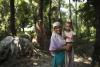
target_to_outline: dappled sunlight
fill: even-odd
[[[63,35],[61,40],[65,38],[66,44],[71,44],[73,47],[73,54],[68,53],[60,57],[63,57],[63,65],[66,60],[66,57],[64,61],[64,56],[66,55],[70,55],[70,57],[68,59],[70,63],[70,59],[71,55],[74,55],[74,60],[75,66],[73,67],[91,67],[89,66],[93,64],[95,65],[99,65],[100,63],[97,63],[100,61],[99,59],[100,53],[99,55],[100,47],[100,14],[99,16],[100,10],[100,5],[99,0],[0,0],[0,67],[51,67],[52,56],[49,54],[51,53],[55,54],[57,49],[57,52],[67,49],[69,51],[67,47],[62,48],[65,44],[63,40],[63,44],[59,45],[60,46],[56,45],[58,44],[60,44],[60,39],[56,39],[58,40],[58,42],[54,38],[54,41],[52,42],[57,42],[57,43],[52,43],[51,43],[53,39],[52,38],[51,36],[53,31],[56,30],[58,30],[57,31],[61,29],[61,33],[59,34]],[[68,36],[71,35],[66,36],[67,34],[64,35],[65,28],[67,20],[69,24],[69,21],[66,19],[70,19],[72,25],[69,25],[68,28],[73,28],[71,29],[70,30],[71,31],[75,32],[75,35]],[[61,25],[56,29],[56,25],[55,27],[52,27],[52,25],[55,21],[60,22]],[[53,47],[51,51],[49,48],[51,44],[53,44]],[[70,39],[70,42],[67,42],[67,37],[69,41]],[[69,32],[69,30],[68,29],[68,31],[65,32]],[[59,38],[58,36],[56,37]],[[99,67],[100,67],[100,66],[96,66]]]
[[[26,57],[18,59],[13,59],[13,58],[7,61],[1,65],[0,66],[0,67],[4,66],[4,67],[8,66],[9,67],[51,67],[51,57],[48,55],[43,55],[42,57],[38,58],[33,58],[35,57],[29,58],[24,58]],[[85,59],[81,57],[79,57],[75,55],[74,58],[75,56],[74,61],[75,66],[73,67],[90,67],[90,62],[92,61],[88,61],[92,59],[87,58],[89,59]],[[15,60],[16,60],[16,61],[15,62]]]
[[[91,64],[92,59],[90,58],[92,57],[85,58],[75,55],[74,56],[74,61],[77,62],[81,62],[87,64]]]

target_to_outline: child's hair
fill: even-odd
[[[69,21],[65,22],[69,24],[71,29],[73,30],[73,27],[72,20],[67,20]]]

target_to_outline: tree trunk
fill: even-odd
[[[77,0],[76,1],[75,5],[76,9],[76,37],[78,34],[78,28],[77,17]]]
[[[10,0],[10,30],[12,34],[12,36],[15,36],[16,35],[15,22],[15,11],[14,4],[14,0]]]
[[[43,24],[43,12],[44,0],[39,0],[39,17],[41,21],[41,24]]]
[[[61,6],[61,0],[59,0],[59,17],[61,20],[61,14],[60,10]]]
[[[93,59],[92,63],[92,67],[95,67],[96,63],[98,63],[98,67],[100,67],[100,4],[99,0],[94,0],[94,5],[96,13],[96,40],[94,46],[94,51],[92,59]]]
[[[49,21],[49,34],[48,38],[52,37],[51,36],[51,7],[52,9],[51,4],[52,4],[52,0],[50,0],[49,3],[50,3],[49,8],[49,15],[48,13]]]
[[[40,49],[44,49],[44,39],[45,41],[44,34],[45,33],[44,30],[43,17],[43,8],[44,0],[39,0],[39,16],[38,14],[39,18],[39,19],[37,23],[36,24],[37,37],[37,41],[40,46]]]
[[[71,8],[71,1],[69,0],[69,19],[72,19],[71,15],[72,17]]]

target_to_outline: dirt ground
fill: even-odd
[[[51,67],[51,57],[47,55],[43,56],[45,57],[37,58],[33,57],[29,58],[24,57],[20,58],[10,58],[6,61],[3,63],[1,63],[0,67]],[[89,61],[89,57],[88,59],[85,59],[81,57],[75,56],[74,60],[75,64],[74,67],[90,67],[90,63],[91,59]]]
[[[0,67],[51,67],[51,58],[50,54],[48,55],[44,53],[40,52],[37,53],[37,54],[31,57],[22,57],[24,56],[20,57],[15,58],[17,57],[10,57],[9,59],[2,63],[0,63]],[[88,67],[92,66],[90,65],[92,60],[91,59],[90,55],[91,57],[90,53],[91,51],[90,49],[88,52],[87,50],[87,54],[90,54],[88,55],[84,56],[84,57],[80,55],[77,55],[77,53],[74,54],[74,67]],[[82,51],[81,49],[80,51]]]

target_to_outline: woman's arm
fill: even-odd
[[[54,52],[61,51],[65,51],[66,50],[66,46],[65,46],[58,48],[52,51]]]

